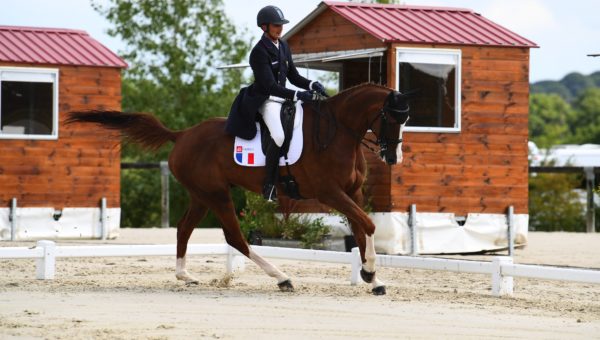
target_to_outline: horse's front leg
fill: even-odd
[[[355,200],[340,190],[337,194],[322,198],[320,201],[339,211],[347,217],[351,224],[355,237],[360,249],[363,266],[360,273],[363,280],[368,283],[372,283],[372,292],[376,295],[383,295],[386,293],[385,284],[376,277],[376,271],[375,267],[376,255],[373,236],[375,231],[375,226],[369,217],[355,201]]]
[[[363,264],[363,268],[361,270],[361,276],[364,281],[372,284],[372,290],[373,294],[378,295],[382,295],[386,294],[385,284],[377,278],[376,273],[375,265],[376,259],[376,255],[374,243],[374,239],[373,235],[367,235],[366,238],[365,256],[366,260]]]

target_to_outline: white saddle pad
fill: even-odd
[[[238,165],[252,167],[265,166],[266,157],[262,151],[261,144],[261,134],[260,125],[257,121],[257,135],[252,140],[248,140],[237,137],[235,139],[233,154],[234,160]],[[288,153],[288,162],[290,165],[295,163],[301,156],[303,144],[303,139],[302,128],[303,116],[302,101],[296,101],[296,112],[295,116],[293,134]],[[282,156],[279,162],[280,166],[285,166],[285,161]]]

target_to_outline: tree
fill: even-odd
[[[531,93],[534,94],[540,93],[551,94],[556,94],[558,95],[568,102],[569,102],[573,99],[573,95],[571,93],[570,89],[560,82],[554,81],[540,81],[531,85]]]
[[[234,70],[218,72],[212,67],[222,63],[236,63],[241,61],[249,49],[249,43],[236,33],[235,28],[226,17],[221,0],[146,0],[132,1],[110,0],[111,6],[107,8],[95,5],[96,9],[105,15],[116,26],[107,32],[112,36],[118,36],[126,43],[127,49],[122,56],[131,64],[125,75],[130,82],[125,104],[135,104],[136,108],[152,104],[152,112],[163,118],[168,119],[173,128],[180,129],[189,127],[189,123],[198,121],[211,116],[226,114],[230,103],[220,98],[233,96],[238,89],[241,82],[241,73]],[[152,93],[160,94],[159,98],[149,97]]]
[[[531,230],[538,231],[581,231],[585,230],[584,205],[580,202],[578,194],[573,189],[579,185],[580,181],[579,175],[567,174],[539,174],[529,179],[529,212],[530,218],[529,225]]]
[[[573,130],[573,142],[581,144],[588,143],[600,144],[600,88],[589,88],[582,93],[573,103],[575,114],[569,123]]]
[[[573,112],[569,104],[559,96],[555,94],[543,94],[532,94],[530,97],[530,108],[529,125],[530,139],[536,143],[540,147],[547,148],[557,144],[561,144],[568,140],[571,134],[569,127],[568,122],[573,119]]]
[[[574,98],[580,95],[587,89],[591,87],[595,86],[593,81],[588,77],[577,72],[573,72],[566,75],[560,82],[567,87],[570,91],[573,97]]]
[[[123,80],[123,110],[152,112],[171,129],[184,129],[212,116],[226,116],[234,97],[242,82],[242,73],[236,70],[217,71],[214,66],[221,64],[240,63],[250,48],[249,41],[239,34],[225,13],[221,0],[110,0],[106,7],[94,2],[93,7],[114,25],[107,33],[123,40],[128,48],[121,53],[131,67],[125,72]],[[148,213],[160,210],[159,174],[124,172],[122,178],[122,224],[128,226],[159,225],[159,217]],[[127,161],[152,161],[165,160],[168,154],[167,146],[155,154],[143,152],[134,145],[124,145],[122,157]],[[187,205],[187,196],[181,186],[173,182],[171,193],[171,226],[182,215]]]

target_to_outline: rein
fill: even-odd
[[[370,139],[365,136],[361,136],[345,125],[340,123],[340,124],[345,130],[370,151],[378,155],[386,151],[389,144],[396,145],[403,142],[403,138],[395,139],[389,139],[385,138],[385,134],[388,123],[386,112],[393,114],[399,114],[408,112],[410,108],[402,109],[402,110],[391,108],[387,105],[382,108],[374,119],[369,123],[368,127],[378,139],[374,140]],[[318,115],[313,127],[315,132],[314,134],[315,142],[318,147],[319,151],[325,150],[329,145],[335,136],[337,129],[337,121],[332,113],[324,114],[320,111],[321,101],[320,99],[315,106],[313,103],[313,108]],[[331,122],[329,126],[333,125],[333,131],[329,128],[326,143],[322,143],[320,139],[320,118],[323,116]],[[373,125],[379,118],[381,120],[380,131],[380,136],[377,135],[372,127]],[[380,148],[377,150],[366,142]]]
[[[313,124],[313,128],[314,132],[313,134],[314,142],[317,146],[318,151],[324,151],[330,144],[333,140],[337,131],[337,121],[331,111],[327,109],[327,113],[325,114],[320,110],[321,104],[321,100],[318,100],[316,107],[313,103],[313,108],[317,114],[317,116]],[[320,126],[321,117],[327,118],[328,125],[327,134],[326,138],[324,142],[321,141]]]

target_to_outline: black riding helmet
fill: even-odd
[[[260,26],[269,24],[273,24],[282,25],[290,22],[286,19],[285,19],[282,11],[278,7],[274,6],[266,6],[259,11],[257,17],[257,26],[261,27]]]

